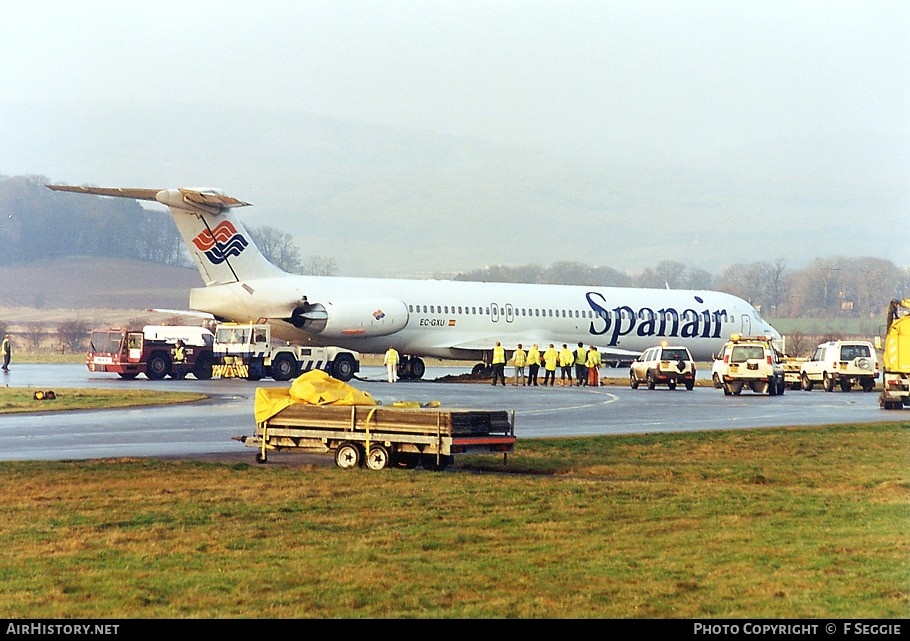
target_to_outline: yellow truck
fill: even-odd
[[[885,409],[899,409],[910,404],[910,297],[902,300],[892,300],[888,307],[885,341],[881,348],[883,352],[883,388],[880,398],[880,406]]]

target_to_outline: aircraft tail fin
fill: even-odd
[[[197,189],[183,188],[164,190],[128,188],[106,188],[60,185],[45,185],[52,190],[155,201],[167,206],[182,237],[204,281],[207,286],[237,282],[283,274],[281,270],[269,262],[254,244],[240,221],[230,210],[250,204],[231,197],[216,189]]]

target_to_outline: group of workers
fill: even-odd
[[[575,386],[598,386],[600,382],[599,369],[602,363],[601,356],[596,347],[592,345],[587,348],[580,342],[574,351],[565,344],[558,350],[553,343],[541,354],[539,344],[534,344],[526,353],[519,342],[511,357],[514,367],[513,385],[521,386],[555,385],[557,369],[561,371],[560,385],[565,386],[573,386],[573,369]],[[492,368],[493,372],[492,385],[499,383],[506,386],[505,377],[506,355],[501,343],[497,341],[492,352]],[[544,378],[542,383],[537,382],[541,365],[544,370]]]
[[[570,349],[565,343],[559,351],[552,343],[542,354],[539,349],[539,345],[534,343],[527,353],[519,342],[511,357],[514,367],[513,385],[531,386],[548,385],[555,386],[557,367],[561,370],[561,386],[572,386],[574,369],[574,385],[597,387],[600,383],[599,369],[602,363],[601,356],[596,347],[592,345],[585,349],[583,342],[579,342],[575,350]],[[506,351],[498,340],[492,350],[492,385],[499,383],[506,386],[505,367],[507,362]],[[397,351],[391,346],[384,356],[384,364],[387,368],[388,382],[393,383],[398,381],[397,370],[400,358]],[[539,383],[538,378],[541,365],[544,370],[543,382]]]

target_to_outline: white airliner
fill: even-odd
[[[474,371],[484,367],[496,340],[510,353],[520,342],[526,350],[535,342],[543,352],[549,345],[573,347],[580,342],[597,347],[605,361],[631,360],[647,348],[664,342],[687,347],[697,361],[711,360],[733,333],[781,337],[748,302],[732,295],[713,291],[473,282],[312,276],[288,274],[272,264],[260,253],[231,209],[249,205],[215,189],[144,189],[46,185],[53,190],[155,201],[167,206],[207,286],[190,290],[189,308],[232,322],[270,321],[274,335],[297,344],[333,345],[365,353],[383,354],[391,345],[402,355],[404,378],[422,378],[426,367],[420,357],[480,361]]]

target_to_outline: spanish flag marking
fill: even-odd
[[[454,319],[450,319],[448,322],[448,326],[450,327],[454,327],[456,324],[456,320]]]

